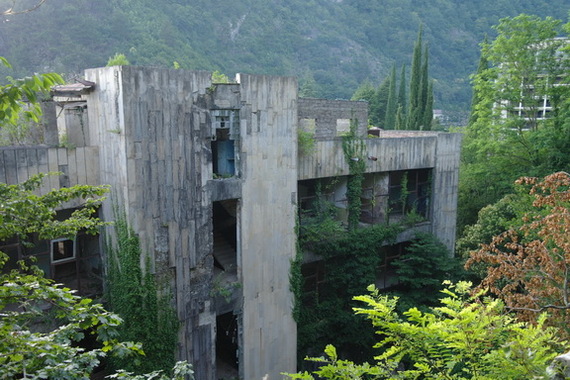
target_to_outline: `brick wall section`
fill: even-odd
[[[358,133],[365,137],[368,121],[368,102],[358,102],[343,100],[336,100],[305,98],[300,98],[298,101],[298,116],[299,120],[306,119],[314,119],[316,125],[315,134],[316,140],[324,140],[333,138],[337,136],[337,120],[342,119],[356,119],[358,123]]]

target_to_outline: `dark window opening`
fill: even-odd
[[[342,219],[339,215],[342,208],[346,208],[347,200],[346,202],[345,190],[339,190],[339,186],[343,183],[337,178],[322,178],[320,179],[303,180],[298,182],[298,214],[301,222],[313,220],[316,218],[321,219],[331,218],[337,220]]]
[[[213,174],[214,178],[226,178],[238,175],[236,163],[237,159],[236,149],[235,145],[239,131],[239,112],[236,110],[212,110],[213,125],[211,146],[212,152],[212,156]]]
[[[303,295],[302,297],[303,305],[314,306],[318,303],[319,295],[326,291],[325,278],[325,266],[323,261],[314,262],[303,264],[301,268],[301,272],[304,281],[303,286]]]
[[[75,240],[67,239],[59,239],[51,241],[51,263],[57,263],[65,262],[76,259],[75,246]]]
[[[216,319],[216,374],[218,379],[237,379],[239,376],[239,346],[238,341],[239,337],[238,330],[238,323],[237,318],[232,312],[219,315]]]
[[[414,213],[424,219],[429,220],[430,216],[431,175],[431,169],[418,169],[420,170],[400,171],[390,172],[389,179],[389,216],[403,216],[412,213]]]
[[[399,283],[398,277],[396,272],[396,268],[393,263],[401,259],[410,243],[406,242],[390,246],[382,247],[380,253],[381,257],[378,269],[378,273],[376,281],[376,287],[380,289],[387,289],[396,287]]]
[[[228,281],[237,281],[237,199],[233,199],[213,202],[213,251],[215,271],[217,275],[224,273],[231,276]]]
[[[374,173],[364,175],[363,187],[361,197],[361,211],[360,222],[366,224],[373,224],[384,223],[386,220],[386,208],[388,196],[386,191],[384,182],[386,179],[384,174]]]
[[[41,239],[35,234],[30,235],[26,240],[14,238],[0,243],[0,250],[8,255],[9,259],[2,271],[7,271],[19,268],[18,261],[22,260],[28,265],[33,264],[43,271],[46,278],[53,279],[56,283],[60,283],[71,289],[77,290],[79,295],[91,297],[102,295],[103,273],[103,265],[100,254],[99,237],[79,232],[74,239],[67,239],[45,240]],[[58,214],[58,219],[64,219],[66,214],[63,212]]]

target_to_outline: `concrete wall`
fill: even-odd
[[[300,127],[308,131],[314,132],[317,140],[331,139],[346,132],[349,125],[349,120],[352,119],[358,123],[357,130],[359,135],[364,136],[366,132],[368,123],[368,102],[357,102],[342,100],[336,100],[305,98],[300,98],[298,101],[298,117],[301,123]]]
[[[213,270],[212,201],[238,197],[238,278],[242,281],[243,304],[233,312],[241,317],[240,374],[243,379],[260,379],[266,374],[277,380],[281,371],[294,371],[296,364],[296,327],[292,317],[292,296],[289,290],[289,266],[295,252],[296,147],[297,81],[292,78],[241,75],[239,84],[211,86],[209,73],[154,69],[127,66],[87,70],[85,78],[98,84],[96,90],[87,96],[90,125],[90,141],[101,146],[100,165],[101,181],[111,185],[114,191],[103,211],[104,219],[112,220],[111,200],[125,206],[128,218],[146,250],[153,257],[157,274],[172,275],[178,315],[181,322],[179,357],[193,363],[198,379],[215,379],[215,344],[216,310],[212,296]],[[213,125],[210,111],[217,109],[239,109],[240,131],[236,144],[240,177],[213,180],[211,142]]]
[[[178,315],[181,325],[179,336],[179,357],[192,363],[200,379],[215,379],[215,315],[210,297],[213,271],[211,221],[211,204],[205,193],[206,182],[211,178],[211,153],[208,149],[211,136],[211,127],[204,99],[211,75],[206,72],[191,72],[180,70],[163,70],[126,66],[86,70],[86,78],[98,84],[96,90],[87,97],[90,116],[91,141],[101,146],[100,155],[101,182],[110,184],[115,192],[102,211],[106,220],[112,219],[111,200],[125,206],[128,219],[141,240],[141,246],[154,258],[155,270],[161,275],[168,276],[171,266]]]
[[[281,379],[280,372],[296,370],[296,325],[292,317],[293,298],[289,288],[290,261],[295,255],[295,207],[297,180],[296,171],[297,154],[296,135],[297,107],[297,81],[293,78],[240,75],[242,101],[244,105],[240,113],[242,124],[242,157],[243,179],[241,213],[241,231],[242,253],[241,263],[243,282],[243,315],[244,379],[261,379],[265,374],[269,374],[269,379]]]
[[[9,184],[18,184],[39,173],[62,172],[59,176],[55,175],[45,178],[39,193],[45,194],[52,189],[71,186],[79,184],[97,185],[101,184],[98,169],[98,147],[83,147],[74,149],[39,147],[0,147],[0,181]]]
[[[433,204],[432,208],[433,218],[433,227],[432,232],[445,244],[453,250],[455,243],[458,193],[459,171],[459,159],[462,134],[438,134],[435,169],[433,185]]]
[[[433,183],[431,201],[431,231],[453,252],[455,241],[458,177],[461,135],[436,132],[387,131],[379,138],[365,138],[366,150],[366,173],[385,173],[391,171],[431,168],[433,172]],[[331,140],[321,141],[316,141],[316,148],[314,154],[299,156],[298,173],[298,180],[349,175],[349,171],[342,148],[342,138],[336,138]]]

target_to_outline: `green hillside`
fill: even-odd
[[[174,60],[183,68],[194,69],[219,70],[230,75],[241,72],[299,76],[303,80],[315,78],[318,96],[332,98],[349,98],[360,83],[367,78],[378,84],[393,65],[409,64],[419,25],[424,24],[424,39],[429,45],[432,76],[435,80],[435,107],[451,111],[468,109],[470,100],[469,76],[476,68],[479,52],[478,44],[486,34],[495,35],[491,27],[502,17],[526,13],[566,20],[570,6],[567,0],[477,0],[191,0],[49,0],[39,10],[27,14],[3,18],[0,23],[0,54],[10,60],[18,71],[9,75],[26,75],[33,72],[54,71],[65,73],[80,73],[84,68],[102,66],[117,52],[124,53],[132,64],[173,67]]]

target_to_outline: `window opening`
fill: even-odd
[[[383,247],[380,254],[381,256],[376,283],[377,288],[382,289],[388,289],[397,286],[399,282],[396,271],[396,267],[392,264],[401,259],[405,253],[406,249],[409,245],[409,242]]]
[[[389,216],[398,218],[410,213],[416,213],[424,219],[429,219],[430,215],[431,174],[431,169],[420,169],[416,170],[389,172]]]
[[[229,284],[237,282],[237,199],[213,202],[213,243],[214,271],[220,286],[224,286],[226,282]]]
[[[74,260],[76,256],[75,249],[75,240],[67,239],[58,239],[51,241],[51,248],[50,252],[51,256],[51,262],[54,264]]]
[[[216,317],[216,365],[217,369],[216,374],[218,379],[236,379],[239,377],[238,342],[238,324],[237,317],[231,312],[220,315]]]
[[[239,110],[214,110],[212,113],[213,120],[212,141],[211,145],[212,151],[212,156],[213,172],[214,178],[226,178],[235,176],[238,174],[236,165],[237,155],[235,143],[239,133]]]
[[[28,264],[33,264],[43,271],[46,277],[77,291],[80,295],[92,297],[102,294],[102,283],[103,266],[100,254],[99,237],[79,232],[74,239],[65,239],[45,240],[41,239],[35,234],[30,235],[24,240],[13,238],[0,243],[0,250],[8,255],[8,261],[2,270],[6,271],[19,268],[16,262],[23,260]]]

